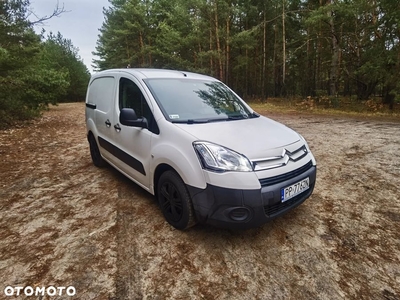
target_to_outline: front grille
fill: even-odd
[[[299,148],[291,151],[283,147],[281,154],[276,156],[269,157],[257,159],[253,159],[252,161],[255,171],[266,170],[282,167],[287,165],[291,161],[296,162],[304,158],[309,153],[305,145],[304,145]]]
[[[277,203],[270,206],[264,206],[264,211],[267,216],[271,216],[275,215],[289,207],[294,206],[303,200],[303,198],[309,191],[313,189],[313,185],[311,185],[309,189],[287,201],[282,203],[282,202]]]
[[[259,181],[262,187],[272,185],[289,180],[302,174],[307,171],[313,166],[312,161],[309,161],[307,164],[293,171],[280,175],[272,177],[267,178],[259,179]]]

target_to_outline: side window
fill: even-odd
[[[123,108],[131,108],[135,110],[136,114],[139,118],[144,116],[149,122],[152,117],[151,111],[140,89],[134,82],[130,80],[125,78],[121,78],[119,86],[119,106],[120,110]]]
[[[155,134],[159,134],[159,129],[151,111],[141,91],[137,85],[132,81],[126,78],[121,78],[119,84],[119,109],[126,108],[130,108],[134,109],[136,114],[138,118],[145,117],[148,122],[148,129]]]
[[[113,96],[115,84],[115,79],[112,77],[103,77],[97,78],[91,83],[91,85],[89,89],[88,102],[97,105],[97,109],[103,112],[108,112],[110,108],[110,104],[113,100]]]

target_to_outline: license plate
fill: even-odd
[[[292,185],[285,188],[281,189],[281,201],[284,202],[309,189],[309,177],[306,178]]]

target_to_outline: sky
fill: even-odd
[[[31,0],[30,9],[39,17],[47,16],[51,15],[58,3],[61,8],[63,5],[66,12],[45,22],[43,25],[35,25],[35,32],[40,33],[43,27],[48,34],[51,30],[55,34],[59,31],[65,39],[71,39],[73,46],[79,48],[79,55],[92,74],[94,69],[91,67],[93,56],[91,52],[95,50],[98,34],[104,20],[103,11],[103,7],[109,7],[108,0],[58,0]],[[36,20],[32,15],[31,21]]]

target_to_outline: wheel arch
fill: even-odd
[[[90,130],[87,132],[87,136],[86,136],[88,140],[90,136],[91,136],[95,137],[93,132]]]
[[[162,196],[158,192],[158,187],[154,190],[156,191],[155,195],[164,216],[168,223],[177,229],[184,230],[195,225],[197,223],[191,196],[185,183],[177,171],[168,164],[160,164],[157,169],[154,176],[157,186],[160,185],[162,189]]]
[[[195,153],[191,144],[182,143],[178,146],[169,142],[165,143],[159,144],[152,149],[151,154],[153,158],[151,162],[150,171],[152,175],[150,181],[150,190],[153,190],[154,195],[157,188],[157,183],[162,173],[170,169],[176,172],[185,184],[188,185],[200,188],[205,188],[206,182],[200,163]]]
[[[91,133],[95,138],[97,142],[97,136],[98,134],[96,126],[94,120],[91,118],[87,119],[86,122],[87,138]]]
[[[158,165],[154,171],[153,181],[154,193],[155,196],[158,197],[158,190],[157,185],[158,187],[158,182],[160,178],[163,173],[169,170],[174,171],[178,176],[182,178],[178,172],[170,165],[166,163],[162,163]]]

